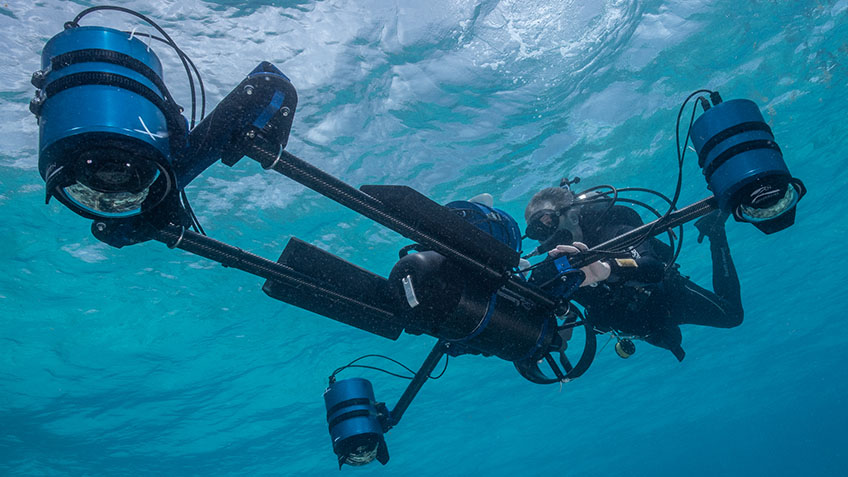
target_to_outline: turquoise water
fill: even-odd
[[[848,84],[848,3],[844,1],[441,1],[190,1],[121,3],[158,20],[201,68],[213,106],[261,60],[272,61],[292,78],[300,98],[288,150],[352,184],[407,184],[442,203],[490,191],[500,207],[519,218],[532,193],[565,175],[580,175],[585,186],[607,183],[673,192],[676,172],[673,133],[678,106],[689,92],[702,86],[720,90],[725,98],[749,98],[760,104],[793,172],[809,186],[794,227],[767,237],[746,224],[729,223],[728,233],[742,284],[746,316],[743,326],[729,330],[684,326],[685,362],[643,343],[627,362],[605,347],[586,376],[565,385],[537,386],[522,379],[506,361],[467,356],[452,360],[445,377],[425,385],[400,424],[386,435],[392,462],[342,472],[375,475],[627,475],[631,476],[842,475],[848,462],[848,376],[843,365],[846,270],[842,250],[846,225],[845,91]],[[269,299],[260,289],[262,280],[154,242],[114,250],[91,237],[90,224],[54,202],[47,207],[37,165],[37,126],[27,107],[42,45],[90,2],[12,0],[1,4],[0,174],[0,475],[339,475],[324,420],[322,393],[332,370],[367,352],[381,352],[417,367],[435,340],[405,335],[394,343]],[[218,163],[187,189],[208,234],[274,260],[293,235],[385,276],[405,239],[284,178],[244,160],[231,169]],[[695,242],[690,225],[680,264],[697,282],[709,285],[709,250]],[[369,371],[343,373],[372,380],[378,399],[394,404],[407,382]],[[185,105],[189,91],[175,58],[159,46],[171,92]],[[708,196],[692,154],[685,168],[683,204]],[[89,16],[82,23],[130,29],[138,23],[111,12]]]

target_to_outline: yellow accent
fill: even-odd
[[[617,266],[622,267],[634,268],[638,267],[637,262],[633,259],[629,258],[623,259],[617,258],[615,259]]]
[[[620,343],[616,343],[615,348],[616,353],[622,358],[626,359],[630,357],[632,355],[631,354],[626,353],[621,347]]]

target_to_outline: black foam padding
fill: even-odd
[[[363,269],[319,248],[293,237],[284,250],[278,262],[289,267],[311,279],[311,283],[319,288],[289,285],[269,280],[263,285],[263,291],[271,297],[377,335],[394,340],[402,333],[405,324],[394,313],[394,299],[387,279]]]

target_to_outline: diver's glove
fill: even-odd
[[[702,243],[705,236],[710,238],[711,241],[715,240],[726,241],[726,238],[724,225],[729,215],[729,214],[720,210],[717,210],[697,220],[694,225],[699,231],[699,235],[697,239],[697,243]]]
[[[605,280],[610,276],[611,268],[609,264],[601,261],[594,262],[579,269],[585,274],[585,280],[581,283],[581,287],[593,285],[597,283]],[[588,251],[588,246],[580,242],[574,242],[573,245],[560,245],[548,252],[549,257],[554,258],[564,255],[570,255]]]

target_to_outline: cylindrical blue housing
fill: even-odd
[[[185,138],[184,120],[162,80],[162,67],[160,61],[144,42],[128,33],[102,27],[72,27],[53,37],[45,46],[42,53],[42,69],[33,75],[33,84],[39,89],[29,108],[38,117],[40,126],[39,171],[46,182],[48,198],[54,196],[78,214],[91,218],[122,218],[138,214],[159,204],[174,188],[175,182],[172,164],[172,144],[181,148]]]
[[[162,68],[160,61],[144,42],[118,30],[92,26],[67,29],[52,38],[45,46],[42,53],[42,71],[46,72],[42,89],[47,92],[54,86],[73,77],[83,80],[83,84],[63,89],[47,97],[40,109],[40,172],[45,178],[48,167],[57,159],[54,148],[63,149],[57,143],[67,138],[89,133],[103,133],[133,139],[150,147],[150,154],[158,155],[161,160],[167,161],[170,156],[168,126],[165,113],[149,99],[133,91],[112,85],[85,84],[85,80],[104,73],[126,78],[127,82],[135,82],[150,90],[164,102],[165,94],[151,79],[132,67],[110,62],[95,61],[75,62],[57,70],[53,60],[69,53],[90,50],[101,50],[127,56],[147,67],[161,82]]]
[[[514,250],[520,251],[521,245],[521,232],[519,227],[515,220],[508,214],[502,210],[490,207],[476,202],[464,201],[456,201],[446,204],[446,207],[453,209],[464,219],[508,246]]]
[[[695,121],[691,128],[690,134],[709,188],[717,197],[719,206],[722,210],[730,212],[738,205],[741,195],[752,188],[755,182],[766,180],[791,180],[790,174],[771,131],[755,103],[749,100],[737,99],[721,103],[708,110]]]
[[[368,380],[360,378],[352,378],[331,383],[324,394],[325,405],[327,410],[327,419],[334,449],[338,452],[340,444],[345,440],[349,438],[371,434],[382,436],[384,431],[378,419],[373,389],[371,384]]]

